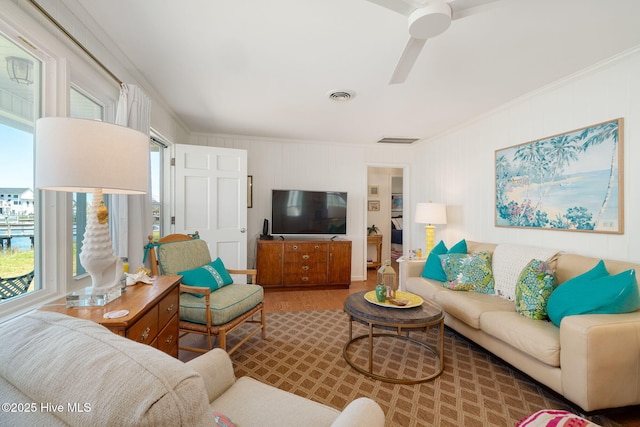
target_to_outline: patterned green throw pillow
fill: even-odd
[[[548,318],[547,309],[547,303],[551,294],[557,285],[557,280],[554,272],[546,261],[532,259],[522,271],[516,284],[515,292],[516,302],[516,311],[522,315],[537,320],[542,320]]]
[[[448,280],[443,283],[443,287],[459,291],[474,291],[479,293],[494,294],[494,281],[491,266],[491,254],[488,252],[481,252],[473,255],[467,254],[452,254],[440,255],[442,266]]]

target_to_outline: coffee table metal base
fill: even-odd
[[[400,384],[415,384],[429,381],[440,375],[443,371],[444,367],[443,351],[444,343],[444,325],[443,318],[439,318],[430,325],[426,325],[422,330],[426,332],[430,326],[437,326],[439,330],[437,347],[428,344],[408,336],[408,335],[401,335],[403,329],[407,332],[410,330],[418,330],[415,327],[403,328],[396,325],[397,329],[397,334],[391,333],[373,333],[374,326],[384,327],[388,325],[378,325],[364,319],[349,315],[349,341],[343,346],[343,356],[346,362],[354,369],[363,374],[375,379],[386,382]],[[401,339],[422,347],[434,355],[436,364],[435,370],[432,374],[418,378],[396,378],[377,374],[373,372],[374,337],[389,337],[395,339]],[[350,346],[356,342],[364,339],[368,339],[368,369],[358,366],[349,356],[348,351]],[[368,325],[369,333],[355,337],[353,337],[353,321],[357,321]]]

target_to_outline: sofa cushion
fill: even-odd
[[[557,285],[555,273],[548,264],[544,261],[534,259],[524,268],[516,284],[516,311],[521,314],[532,319],[539,320],[547,318],[547,305],[549,297]]]
[[[321,404],[270,386],[262,383],[252,378],[244,376],[240,378],[220,397],[211,403],[211,408],[226,414],[239,426],[285,427],[292,426],[330,426],[340,414],[337,410]],[[247,402],[251,402],[251,410],[247,410]]]
[[[46,402],[62,404],[67,408],[67,403],[89,404],[91,410],[83,412],[64,411],[54,414],[63,422],[70,425],[98,426],[103,425],[133,426],[156,425],[187,425],[191,426],[212,425],[213,421],[203,380],[195,371],[176,359],[150,346],[133,341],[113,333],[97,323],[68,316],[59,313],[35,311],[0,324],[0,334],[3,338],[0,348],[0,377],[28,396],[28,402]],[[45,425],[55,425],[53,421]]]
[[[515,287],[520,274],[526,265],[533,259],[538,259],[548,261],[554,267],[557,250],[537,247],[508,244],[499,244],[494,251],[492,263],[493,272],[495,283],[495,292],[502,297],[511,300],[515,300]]]
[[[201,267],[185,271],[178,272],[178,274],[182,276],[182,283],[189,286],[202,287],[208,288],[212,291],[233,283],[233,279],[226,269],[221,259],[216,257],[216,260]],[[197,295],[195,296],[203,297],[203,295]]]
[[[442,282],[430,279],[426,279],[421,277],[410,277],[405,280],[404,289],[406,291],[420,296],[424,299],[435,301],[435,297],[436,293],[446,290],[442,286]]]
[[[456,290],[472,291],[489,294],[494,294],[494,282],[491,267],[491,255],[487,252],[483,252],[476,254],[446,254],[440,256],[447,280],[443,285],[449,289]]]
[[[467,250],[466,241],[463,239],[457,243],[450,249],[448,249],[442,240],[432,249],[427,258],[422,275],[423,278],[437,280],[443,282],[447,281],[446,275],[443,269],[439,255],[456,253],[461,254],[466,254]]]
[[[514,302],[493,295],[474,292],[458,292],[442,288],[442,291],[435,294],[435,302],[441,306],[444,311],[476,329],[480,329],[480,316],[487,311],[505,311],[515,313]]]
[[[560,366],[560,329],[548,321],[534,321],[515,312],[504,312],[492,311],[483,313],[480,320],[481,330],[485,333],[507,343],[528,355],[542,362],[555,367]]]
[[[636,311],[640,306],[640,299],[635,271],[631,269],[611,276],[599,277],[589,280],[580,277],[568,281],[557,288],[552,294],[549,300],[548,307],[549,317],[554,324],[559,326],[563,317],[572,315],[587,314],[611,314],[626,313]]]
[[[263,301],[263,289],[260,285],[240,284],[231,284],[212,292],[210,296],[210,308],[212,325],[221,325],[228,322],[253,308]],[[188,293],[181,293],[180,298],[180,319],[189,322],[202,324],[206,324],[206,304],[205,300]]]

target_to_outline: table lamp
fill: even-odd
[[[426,224],[425,228],[426,238],[426,243],[424,256],[426,257],[434,247],[434,233],[435,229],[434,225],[447,224],[446,211],[446,205],[444,204],[428,202],[430,203],[419,203],[416,205],[415,220],[416,223]]]
[[[91,287],[67,296],[67,306],[104,305],[120,296],[120,282],[123,272],[122,260],[115,256],[109,232],[108,213],[103,201],[103,194],[144,194],[148,192],[149,158],[149,143],[147,135],[133,129],[99,121],[61,117],[48,117],[37,120],[35,134],[35,186],[39,189],[59,191],[93,193],[92,205],[89,210],[80,259],[81,264],[91,276],[92,283]]]

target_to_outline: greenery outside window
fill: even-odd
[[[39,217],[36,205],[38,201],[34,187],[34,126],[41,113],[41,61],[19,46],[0,32],[0,59],[3,70],[0,74],[0,154],[0,225],[0,278],[8,278],[27,275],[36,271],[35,253],[39,251],[40,240],[37,233]],[[26,276],[23,292],[9,291],[0,279],[0,305],[20,295],[33,292],[41,288],[39,277]]]

